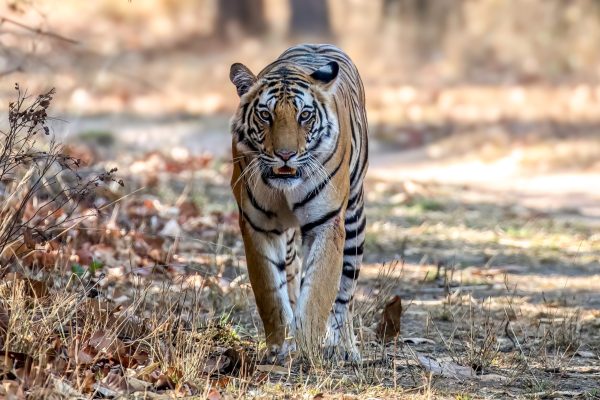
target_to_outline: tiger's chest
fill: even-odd
[[[301,185],[294,190],[290,191],[283,191],[271,188],[263,184],[258,184],[253,188],[252,192],[242,197],[243,211],[251,218],[261,222],[262,226],[269,230],[282,231],[291,228],[295,228],[313,221],[321,215],[323,211],[329,208],[330,197],[327,190],[313,194],[316,196],[311,199],[310,203],[302,203],[315,189],[310,185]]]

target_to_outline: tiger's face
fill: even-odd
[[[328,154],[333,153],[338,132],[337,122],[331,109],[330,90],[338,73],[339,67],[337,63],[332,62],[310,74],[290,66],[279,67],[257,78],[243,64],[232,64],[230,78],[235,85],[240,99],[240,104],[232,123],[232,128],[238,157],[244,157],[250,161],[247,167],[251,179],[261,178],[268,186],[284,190],[291,190],[305,181],[317,176],[322,177],[324,172],[323,164]]]

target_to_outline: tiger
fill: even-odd
[[[266,336],[266,344],[272,356],[281,358],[296,354],[312,357],[319,355],[359,362],[360,356],[352,326],[352,304],[362,261],[366,224],[363,182],[368,166],[368,131],[363,83],[353,62],[342,50],[330,44],[301,44],[288,49],[256,75],[241,63],[231,64],[230,79],[237,91],[239,104],[231,121],[233,171],[231,185],[239,213],[239,225],[243,240],[249,278]]]

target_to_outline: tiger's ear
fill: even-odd
[[[339,71],[339,66],[337,62],[332,61],[315,71],[310,75],[313,79],[324,84],[328,84],[334,80],[337,76]]]
[[[237,92],[240,97],[247,92],[252,85],[256,82],[257,78],[247,67],[240,63],[233,63],[230,68],[230,72],[229,76],[232,83],[236,86]]]

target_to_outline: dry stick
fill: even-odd
[[[0,25],[6,22],[12,24],[21,28],[37,34],[50,37],[59,40],[64,41],[68,43],[77,45],[79,42],[73,39],[48,31],[43,30],[39,28],[33,28],[26,25],[22,23],[6,17],[4,16],[0,16]]]

